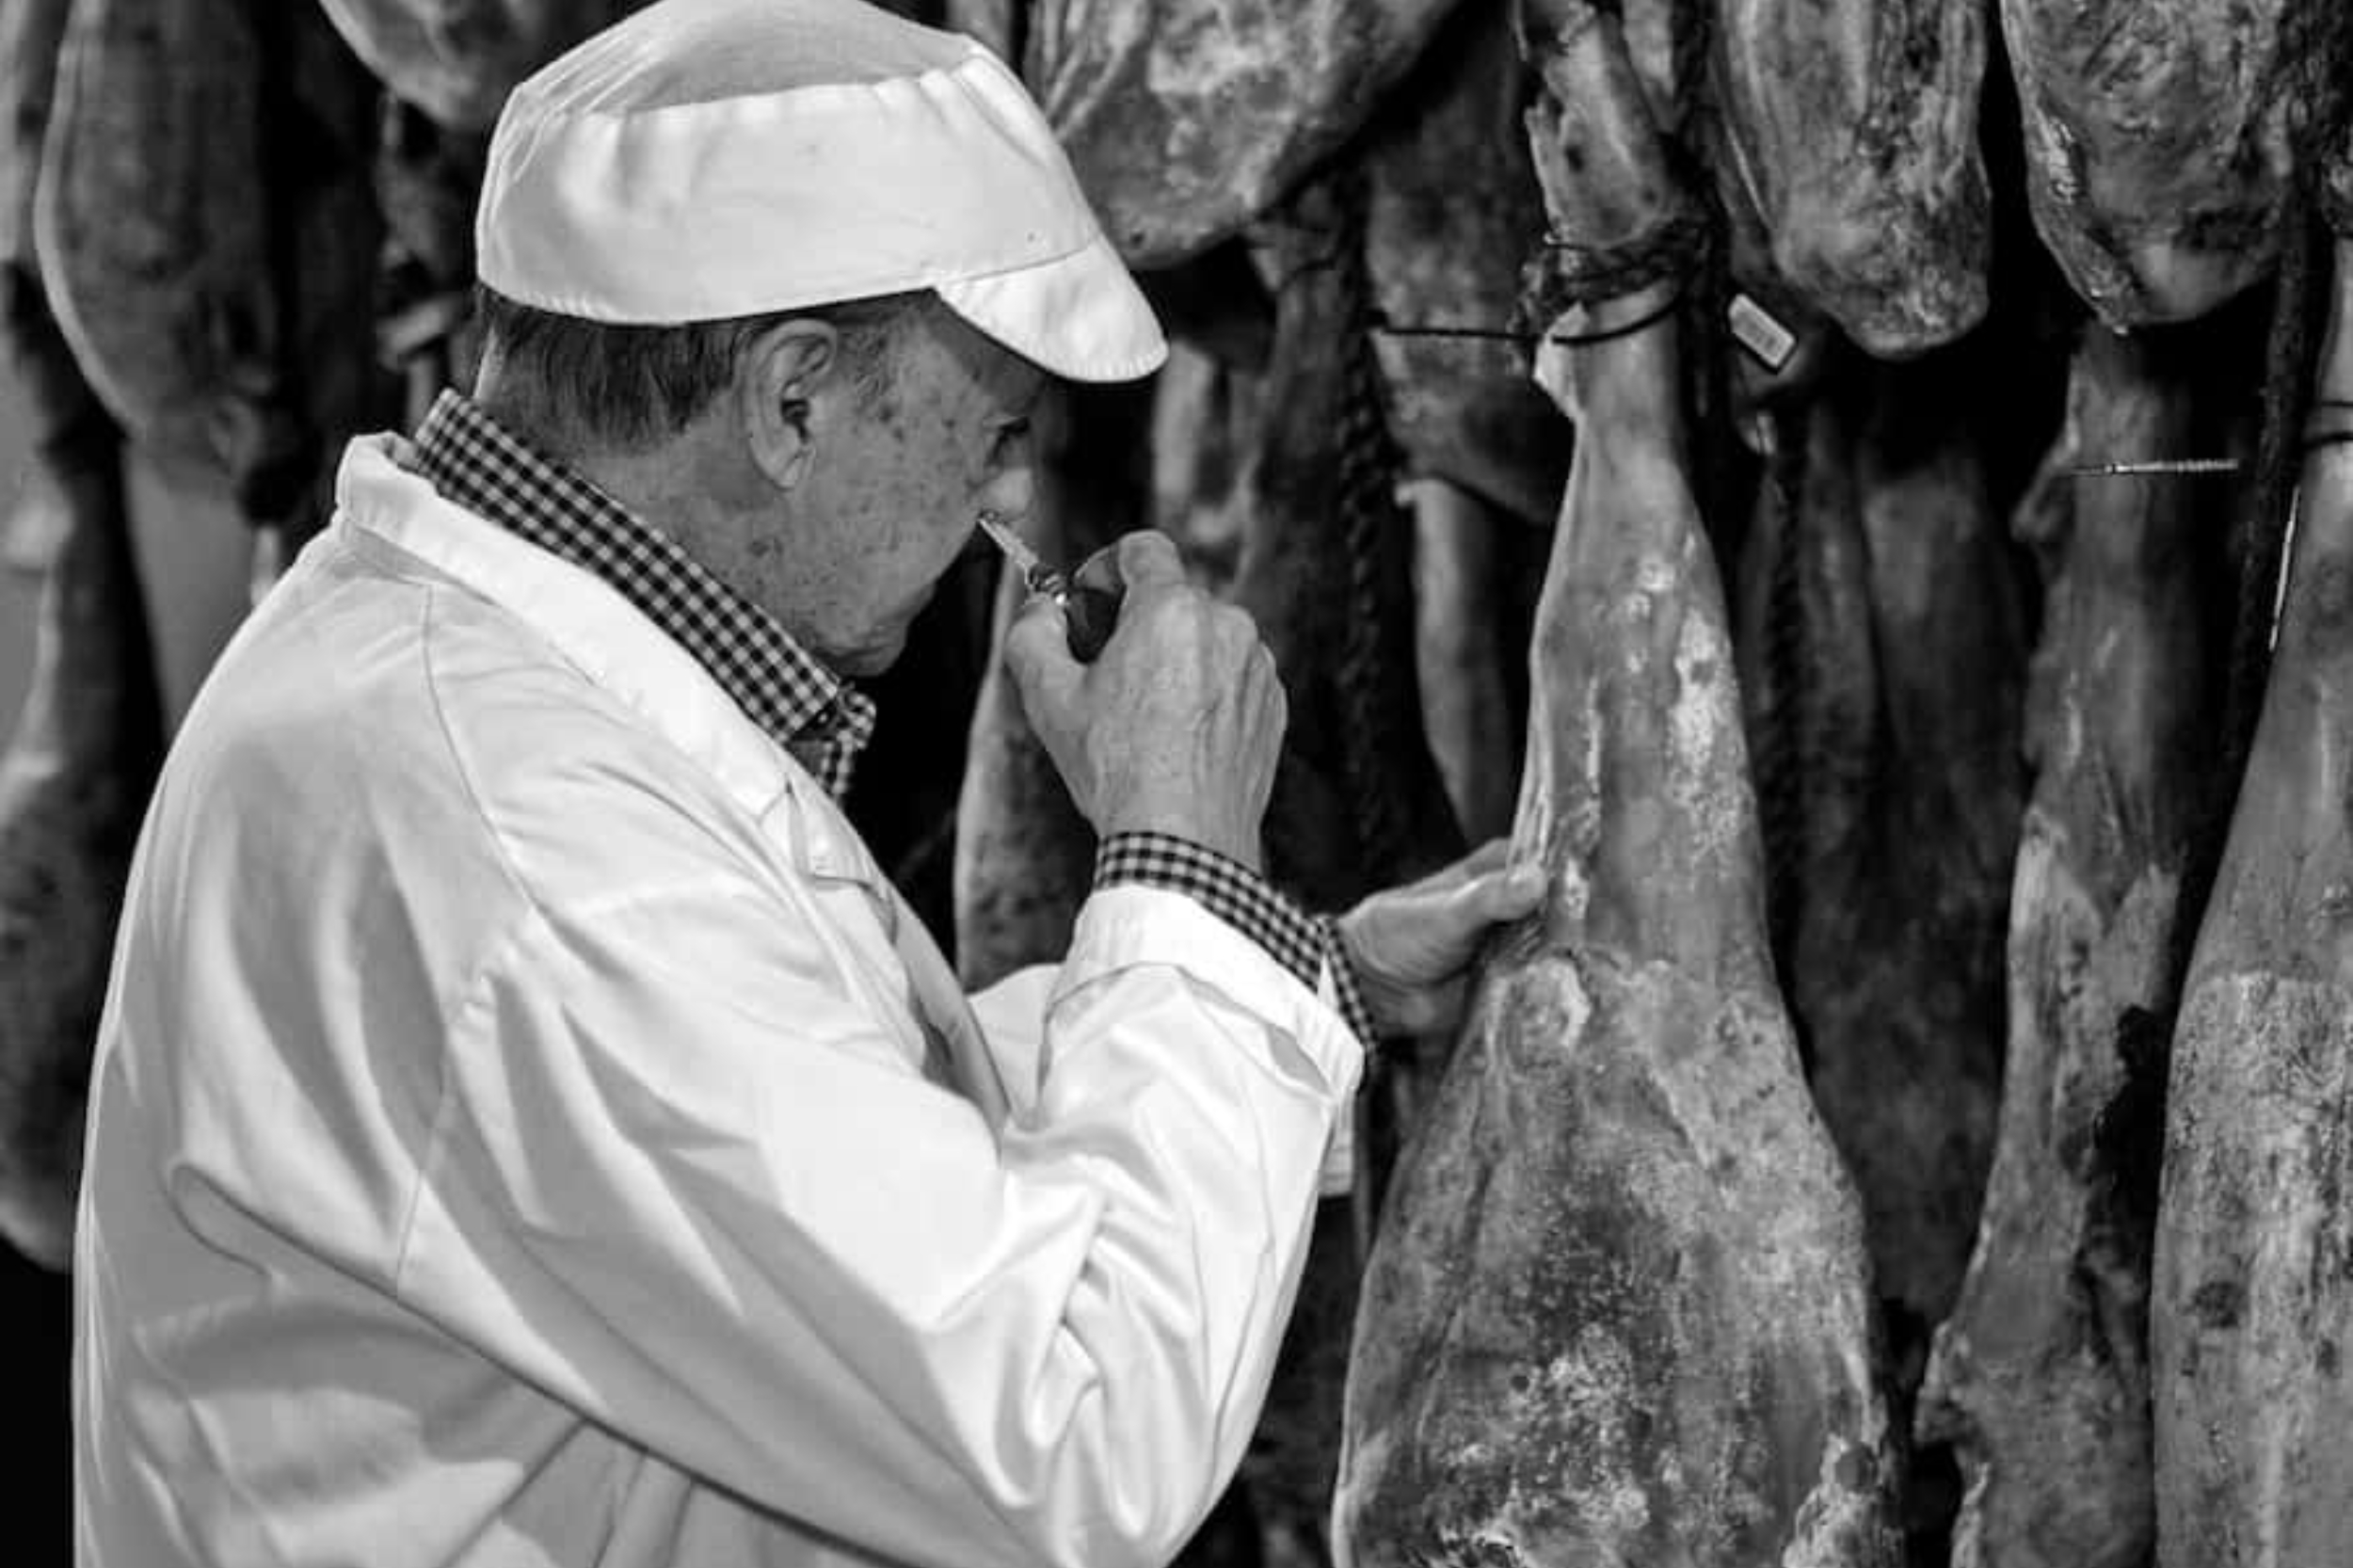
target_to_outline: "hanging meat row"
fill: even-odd
[[[2297,127],[2328,110],[2292,69],[2343,46],[2323,0],[936,0],[900,7],[990,41],[1020,68],[1178,340],[1178,360],[1154,386],[1072,392],[1042,421],[1039,544],[1067,557],[1158,520],[1187,538],[1196,571],[1251,608],[1281,655],[1294,725],[1270,817],[1270,863],[1288,887],[1326,908],[1505,827],[1554,880],[1544,915],[1498,944],[1461,1041],[1393,1042],[1359,1119],[1354,1195],[1328,1202],[1260,1440],[1196,1563],[2339,1563],[2353,1528],[2324,1436],[2353,1411],[2344,1367],[2345,1006],[2333,945],[2337,445],[2311,456],[2281,639],[2227,857],[2215,789],[2225,648],[2264,644],[2246,593],[2265,579],[2263,538],[2226,538],[2252,488],[2228,480],[2085,474],[2102,464],[2233,454],[2251,465],[2251,361],[2174,324],[2233,312],[2274,272],[2284,207],[2353,219],[2353,155],[2317,161]],[[61,1263],[69,1237],[79,1073],[120,873],[160,739],[120,478],[123,433],[180,481],[229,489],[254,521],[296,536],[318,514],[319,479],[342,437],[411,406],[466,361],[467,225],[483,137],[504,93],[632,0],[30,0],[0,53],[9,334],[40,432],[49,594],[36,696],[0,773],[0,1231]],[[1083,892],[1091,848],[986,651],[988,566],[942,605],[909,657],[927,696],[886,694],[883,744],[921,806],[853,802],[978,982],[1058,951]],[[888,713],[954,693],[949,722],[890,731]],[[2337,337],[2317,357],[2323,392],[2353,400]]]

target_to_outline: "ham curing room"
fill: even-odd
[[[10,1568],[2353,1568],[2353,5],[2318,0],[0,0],[0,1265]]]

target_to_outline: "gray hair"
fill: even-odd
[[[890,295],[843,303],[671,326],[610,324],[538,310],[477,284],[475,296],[483,344],[482,364],[496,370],[495,398],[503,413],[564,445],[642,452],[684,431],[732,382],[750,343],[775,325],[793,318],[824,321],[841,333],[843,364],[861,398],[878,401],[889,385],[889,355],[900,329],[935,297],[925,293]],[[477,382],[477,395],[494,391]]]

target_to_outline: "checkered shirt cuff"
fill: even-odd
[[[1248,867],[1185,839],[1155,833],[1132,832],[1112,835],[1098,848],[1093,886],[1143,885],[1186,894],[1256,942],[1312,991],[1319,990],[1320,975],[1328,965],[1341,1018],[1369,1051],[1378,1038],[1334,918],[1307,916]]]

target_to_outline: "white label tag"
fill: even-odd
[[[1785,366],[1798,343],[1795,335],[1746,293],[1736,293],[1727,310],[1728,323],[1735,339],[1769,371],[1778,374]]]

